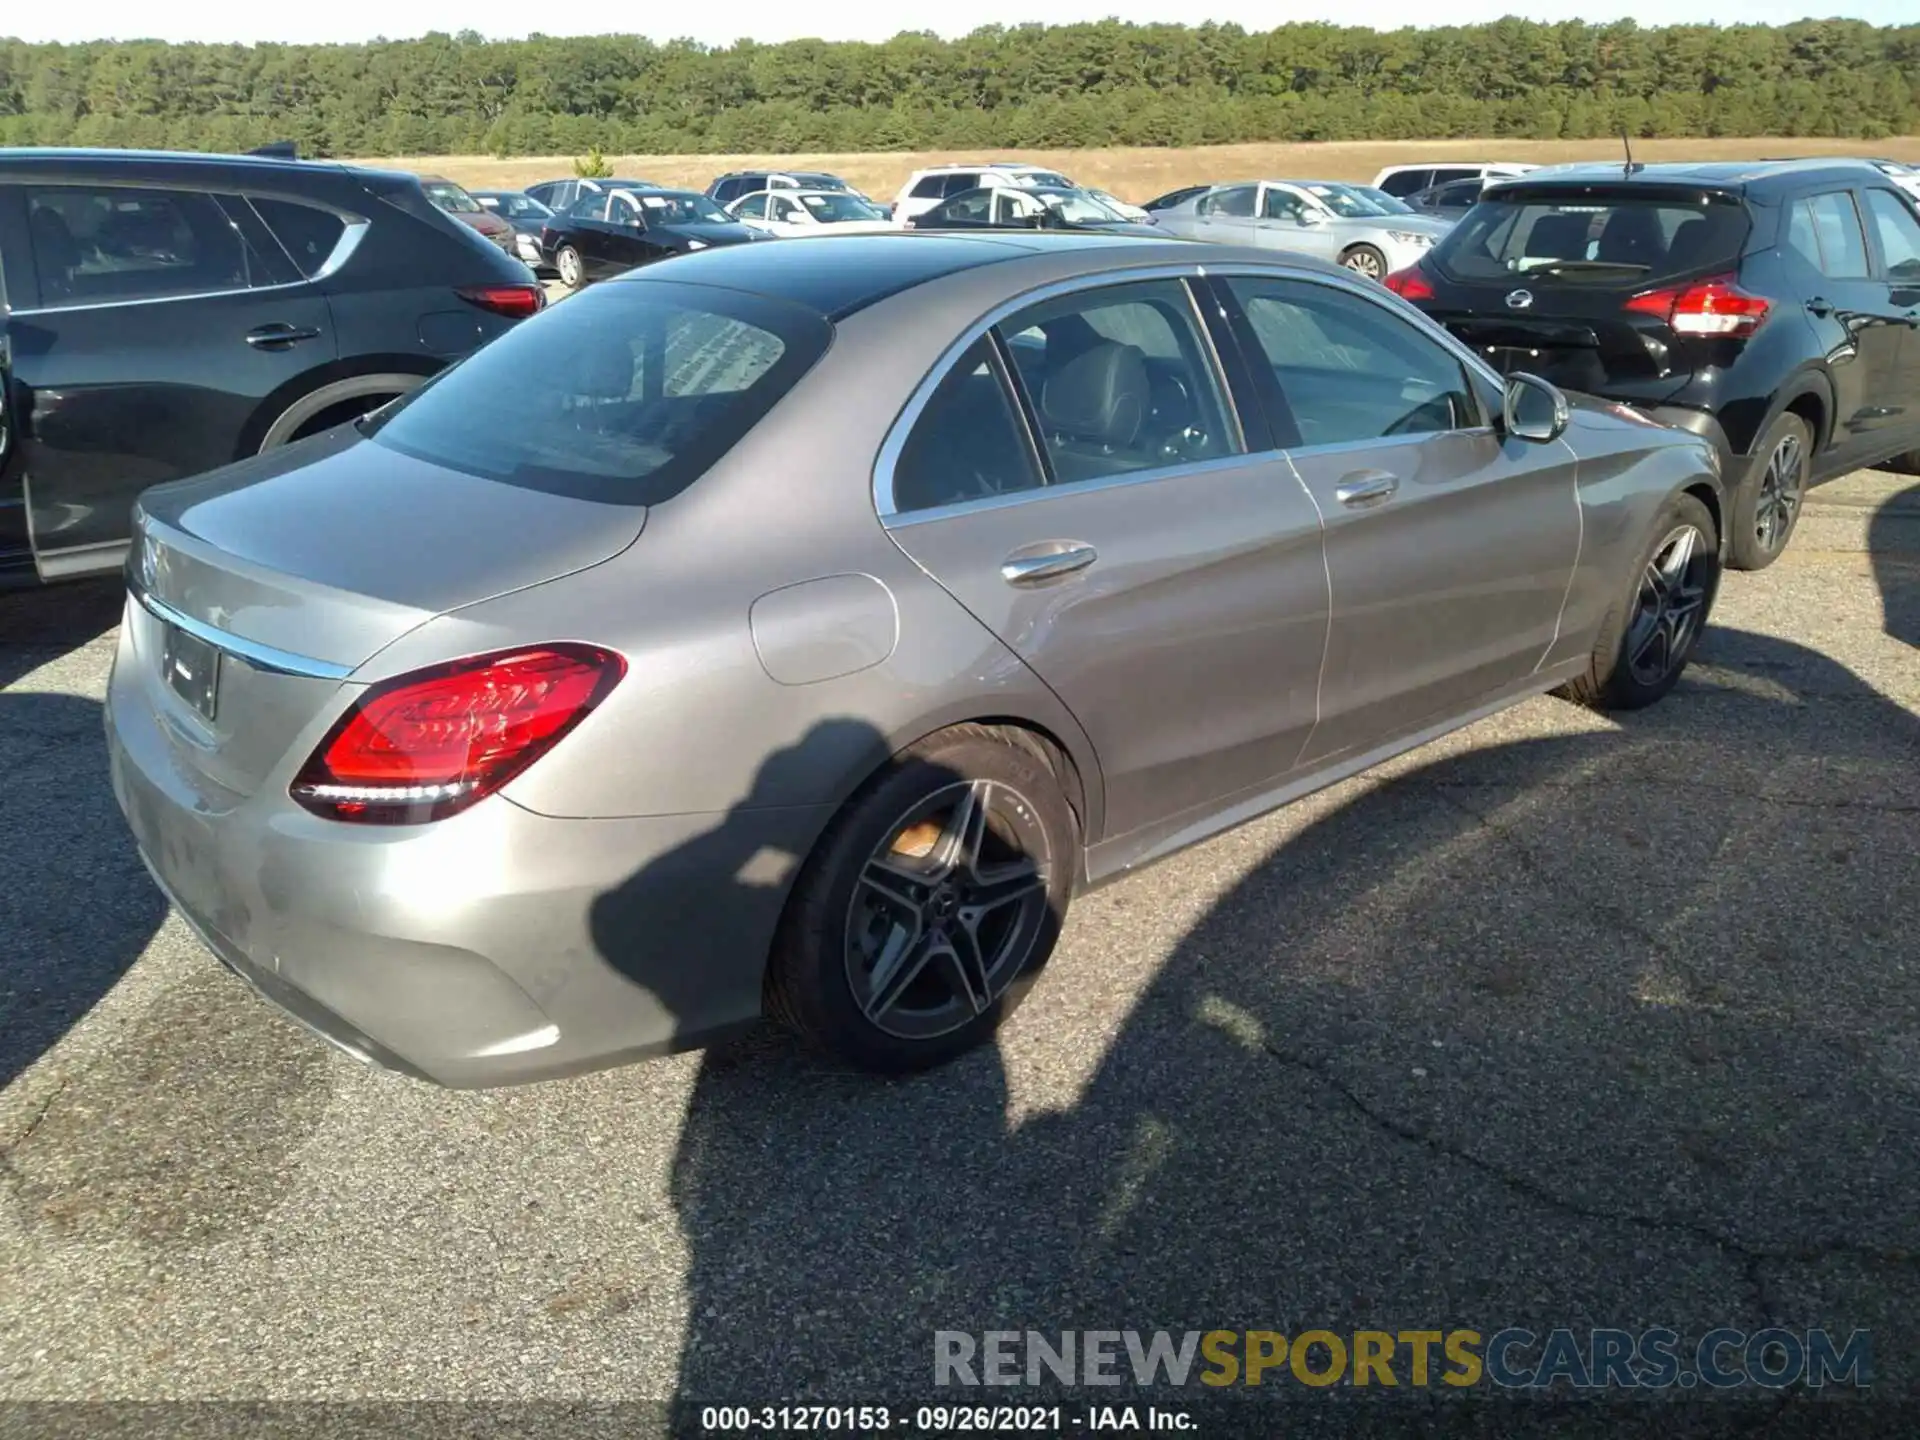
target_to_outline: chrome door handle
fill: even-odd
[[[302,341],[318,338],[321,332],[314,327],[298,327],[283,323],[273,323],[261,326],[247,333],[245,342],[257,349],[281,349]]]
[[[1377,470],[1359,470],[1343,476],[1335,491],[1336,498],[1342,505],[1359,508],[1377,504],[1391,497],[1397,489],[1398,483],[1397,477],[1388,472]]]
[[[1083,570],[1097,559],[1097,552],[1090,544],[1070,542],[1049,542],[1016,550],[1004,560],[1000,568],[1003,579],[1013,586],[1033,586]]]

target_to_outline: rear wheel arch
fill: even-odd
[[[1796,414],[1806,422],[1813,435],[1816,454],[1826,450],[1831,434],[1831,405],[1826,396],[1811,388],[1800,390],[1783,408],[1784,412]]]
[[[337,423],[374,408],[415,388],[427,377],[408,372],[386,371],[347,377],[318,386],[292,403],[265,428],[257,448],[262,451],[276,448],[328,424]]]
[[[445,366],[418,355],[379,355],[332,362],[298,376],[268,395],[257,407],[238,437],[233,458],[243,459],[283,444],[309,419],[344,401],[402,394],[434,375]]]

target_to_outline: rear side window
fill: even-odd
[[[1250,218],[1254,215],[1258,192],[1256,186],[1235,186],[1219,190],[1201,199],[1196,206],[1196,214],[1240,218]]]
[[[1916,220],[1913,209],[1891,192],[1880,190],[1865,191],[1868,212],[1871,217],[1890,279],[1902,282],[1920,281],[1920,220]]]
[[[976,173],[965,173],[946,176],[943,194],[950,196],[961,194],[980,186],[982,177]]]
[[[1403,170],[1385,177],[1378,188],[1395,197],[1405,197],[1426,189],[1435,183],[1432,170],[1427,169]]]
[[[1561,198],[1500,192],[1478,203],[1440,243],[1433,262],[1457,280],[1499,283],[1526,274],[1565,283],[1654,284],[1735,266],[1750,227],[1746,211],[1738,202],[1596,192],[1584,189]]]
[[[913,187],[910,193],[912,197],[937,199],[945,194],[946,177],[942,175],[923,176]]]
[[[255,197],[250,202],[302,273],[311,279],[322,268],[337,246],[345,230],[345,221],[333,212],[294,202]]]
[[[43,305],[50,308],[208,294],[274,283],[274,278],[210,194],[192,191],[79,186],[73,187],[30,187],[25,190],[31,246]]]
[[[366,432],[378,443],[415,458],[534,490],[611,503],[656,504],[691,484],[763,417],[828,347],[833,327],[817,312],[786,302],[729,290],[639,279],[594,288],[515,328],[367,423]]]
[[[1869,273],[1868,258],[1859,216],[1849,193],[1843,191],[1814,196],[1802,203],[1809,219],[1803,229],[1811,229],[1816,252],[1810,257],[1823,274],[1833,278],[1865,278]],[[1798,250],[1802,244],[1791,240],[1795,230],[1789,226],[1790,243]]]
[[[1043,483],[991,342],[983,336],[959,359],[934,391],[913,428],[893,470],[894,509],[904,513],[1033,489]]]

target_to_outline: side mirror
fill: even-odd
[[[1503,399],[1503,425],[1507,434],[1532,443],[1548,443],[1560,437],[1570,422],[1570,406],[1565,394],[1549,383],[1531,374],[1517,373],[1509,377]]]

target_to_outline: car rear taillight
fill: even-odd
[[[1394,293],[1410,301],[1432,299],[1435,293],[1432,285],[1423,272],[1420,266],[1416,265],[1388,274],[1383,283]]]
[[[460,298],[478,307],[511,319],[524,319],[540,311],[546,303],[544,290],[537,285],[506,285],[502,286],[464,287],[456,291]]]
[[[1770,302],[1740,289],[1731,275],[1723,275],[1685,285],[1652,290],[1629,298],[1624,307],[1629,312],[1651,315],[1664,321],[1678,334],[1705,337],[1744,337],[1753,333],[1767,316]]]
[[[307,810],[330,819],[379,824],[412,824],[448,818],[497,790],[554,746],[605,698],[625,673],[625,661],[613,652],[585,645],[557,644],[469,658],[394,678],[369,688],[330,731],[289,788],[292,798]]]

